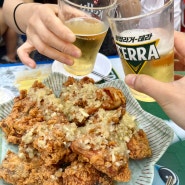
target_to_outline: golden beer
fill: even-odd
[[[74,43],[77,47],[81,49],[83,55],[79,58],[74,58],[74,63],[72,66],[64,65],[65,70],[75,75],[79,75],[81,76],[86,75],[92,72],[96,59],[97,54],[101,46],[107,32],[108,28],[103,22],[94,18],[83,17],[79,17],[77,18],[73,18],[66,22],[66,26],[71,29],[76,36],[76,40]]]
[[[138,30],[132,30],[132,34],[130,34],[131,32],[127,31],[122,32],[121,36],[116,36],[116,43],[118,51],[122,64],[125,75],[130,74],[145,74],[150,76],[160,81],[165,82],[170,82],[174,80],[174,52],[169,40],[169,46],[162,40],[162,36],[156,35],[147,31],[142,30],[141,29],[139,33]],[[135,98],[142,101],[151,102],[155,100],[148,96],[144,94],[131,89],[132,92]]]
[[[169,82],[174,80],[174,54],[173,50],[171,51],[165,55],[160,57],[161,58],[157,60],[145,61],[145,63],[142,69],[138,74],[146,74],[153,77],[154,78],[160,81],[165,82]],[[126,61],[122,58],[121,59],[124,71],[126,75],[129,74],[134,73],[133,71]]]
[[[154,78],[163,82],[169,82],[174,80],[174,53],[175,52],[171,51],[170,52],[160,58],[160,59],[147,62],[146,60],[146,62],[139,74],[146,74],[153,77]],[[146,95],[135,90],[131,89],[131,91],[136,99],[147,102],[151,102],[155,101],[154,99]],[[121,59],[125,75],[129,74],[134,73],[131,69],[127,62],[122,58]]]

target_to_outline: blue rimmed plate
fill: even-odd
[[[101,84],[97,85],[103,87],[112,86],[121,89],[125,95],[127,99],[127,103],[126,108],[129,113],[135,117],[138,123],[140,128],[144,129],[147,135],[153,153],[152,157],[142,160],[130,160],[129,164],[132,174],[131,179],[128,183],[116,182],[115,181],[115,185],[133,185],[137,184],[142,185],[152,185],[153,180],[154,176],[154,166],[164,153],[167,149],[173,139],[173,131],[163,120],[152,115],[143,110],[138,103],[133,97],[125,83],[121,80],[117,80]],[[43,81],[44,84],[50,88],[52,88],[57,97],[60,93],[61,89],[61,84],[68,78],[60,73],[52,73],[48,78]],[[0,151],[0,158],[3,159],[6,152],[9,148],[13,149],[12,145],[7,144],[3,136],[0,145],[1,146]],[[7,104],[5,114],[2,116],[6,117],[11,110],[11,105]],[[9,112],[7,109],[9,107]],[[2,112],[1,107],[0,110]],[[14,145],[15,149],[17,149]]]

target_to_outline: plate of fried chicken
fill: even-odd
[[[123,81],[117,80],[101,84],[95,84],[94,80],[88,77],[78,80],[71,77],[67,77],[59,73],[52,73],[49,77],[42,82],[35,81],[30,90],[21,90],[19,96],[7,104],[1,105],[0,110],[3,114],[0,124],[1,129],[0,160],[0,174],[1,184],[26,185],[36,184],[39,185],[101,185],[130,185],[137,184],[148,185],[152,184],[154,173],[154,164],[159,160],[170,144],[173,137],[173,132],[169,126],[162,120],[144,111],[132,96],[129,90]]]

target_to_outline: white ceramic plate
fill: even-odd
[[[154,166],[156,162],[157,162],[167,149],[173,139],[174,134],[172,129],[161,119],[154,116],[148,113],[141,108],[139,104],[133,97],[129,89],[126,85],[121,79],[101,84],[97,85],[101,87],[106,87],[110,86],[118,88],[123,92],[127,100],[126,109],[129,113],[135,117],[139,127],[143,129],[147,135],[153,153],[152,157],[142,160],[130,160],[129,165],[132,174],[131,179],[128,183],[116,182],[115,181],[115,185],[152,185],[153,180],[154,176]],[[42,82],[47,86],[52,89],[56,96],[60,94],[63,82],[68,78],[60,73],[53,73],[46,79]],[[0,161],[3,159],[8,149],[13,150],[18,148],[14,146],[14,149],[13,149],[12,145],[7,144],[5,139],[6,138],[2,137],[2,141],[0,137]],[[7,104],[6,108],[8,108],[4,112],[4,118],[8,115],[11,110],[10,104]],[[0,113],[2,109],[3,109],[0,105]],[[0,185],[2,185],[2,183],[0,180]]]
[[[109,75],[109,73],[110,73],[112,69],[112,65],[110,60],[104,55],[100,53],[98,53],[96,60],[95,65],[93,70],[105,76]],[[64,68],[62,63],[60,62],[55,60],[52,65],[52,72],[58,72],[64,74],[66,76],[71,76],[77,79],[80,79],[84,77],[84,76],[77,76],[67,72]],[[97,82],[101,80],[102,78],[91,73],[92,74],[86,75],[87,76],[94,79],[95,82]]]
[[[9,90],[5,88],[1,87],[0,88],[0,104],[1,104],[5,103],[9,101],[13,98],[14,98],[14,97],[13,93]]]

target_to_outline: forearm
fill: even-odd
[[[18,26],[25,34],[27,26],[29,18],[31,17],[34,11],[39,4],[37,3],[23,3],[25,4],[22,4],[16,9],[15,18]],[[5,0],[4,3],[3,7],[3,11],[4,17],[6,22],[9,27],[13,28],[17,33],[21,33],[17,27],[15,23],[14,17],[13,15],[15,7],[20,3],[21,3],[25,2],[21,0]]]

